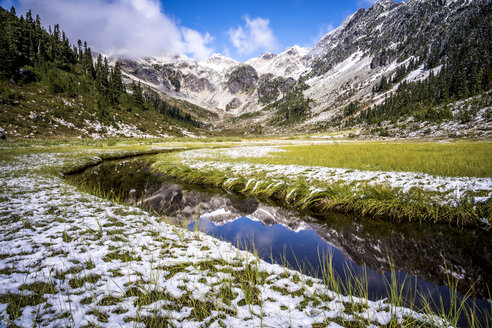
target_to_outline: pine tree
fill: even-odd
[[[79,39],[77,42],[77,61],[80,63],[84,62],[83,61],[83,56],[82,45],[82,41]]]
[[[36,15],[36,20],[35,24],[37,29],[41,29],[41,21],[39,15]]]
[[[124,93],[124,88],[123,86],[121,70],[119,62],[116,62],[116,63],[114,67],[111,72],[110,78],[110,82],[109,86],[110,90],[109,95],[110,93],[110,101],[114,104],[115,104],[119,103],[119,99],[120,95]]]
[[[31,25],[33,22],[32,13],[30,9],[29,9],[27,13],[26,14],[26,19],[27,23]]]
[[[458,73],[456,74],[455,83],[455,94],[457,99],[464,98],[468,95],[467,79],[466,76],[465,68],[460,68],[462,69],[458,69]]]
[[[97,57],[96,61],[95,70],[95,77],[96,87],[99,93],[99,94],[104,95],[104,81],[103,83],[104,77],[104,66],[102,56],[100,53]]]
[[[91,49],[87,47],[87,42],[84,42],[84,50],[83,59],[82,63],[83,69],[86,75],[93,79],[97,78],[96,77],[92,55]]]
[[[101,71],[101,82],[100,80],[101,86],[100,85],[101,90],[100,94],[101,93],[105,99],[109,99],[109,67],[108,62],[106,57],[104,57],[103,66],[102,64]]]
[[[140,81],[137,84],[133,81],[131,86],[133,99],[136,106],[140,108],[144,109],[144,103],[143,92]]]
[[[483,68],[480,68],[479,72],[476,75],[474,83],[474,89],[475,93],[479,93],[482,92],[483,88],[482,87],[484,76],[484,72]]]

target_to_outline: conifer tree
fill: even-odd
[[[140,80],[137,85],[134,81],[133,81],[131,86],[133,99],[137,107],[144,109],[144,103],[143,92]]]
[[[104,84],[105,86],[104,80],[105,76],[104,75],[104,66],[102,56],[100,53],[97,57],[96,61],[95,70],[95,77],[96,87],[99,93],[99,94],[104,95]]]
[[[78,61],[79,63],[83,63],[83,56],[82,45],[82,41],[79,39],[77,42],[77,55]]]
[[[115,104],[119,103],[119,99],[120,95],[124,93],[121,70],[119,62],[116,62],[116,63],[114,67],[111,72],[109,84],[109,95],[111,103]]]
[[[460,68],[462,69],[458,69],[455,82],[455,89],[456,97],[457,99],[466,97],[468,94],[468,90],[466,78],[466,73],[464,68]]]
[[[87,42],[84,42],[84,48],[83,63],[83,67],[85,74],[94,80],[96,76],[94,66],[91,49],[87,47]]]

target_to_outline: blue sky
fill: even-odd
[[[311,46],[330,30],[340,25],[347,16],[355,12],[358,8],[370,6],[371,2],[358,0],[340,1],[277,0],[271,1],[267,0],[261,1],[208,1],[193,0],[189,1],[162,1],[163,9],[165,13],[179,20],[181,24],[196,30],[209,33],[214,39],[213,43],[217,52],[228,53],[236,59],[244,60],[258,55],[262,52],[268,50],[280,51],[292,45]],[[241,52],[231,43],[229,31],[241,26],[243,30],[247,28],[246,17],[252,20],[259,18],[268,20],[268,25],[277,41],[270,50],[264,46],[250,52]]]
[[[340,25],[346,17],[362,7],[369,7],[375,0],[320,0],[316,1],[300,0],[225,1],[183,0],[16,0],[0,0],[0,4],[5,8],[16,7],[18,14],[25,13],[30,7],[34,14],[39,14],[45,28],[58,22],[74,44],[77,39],[86,40],[92,48],[109,55],[125,55],[133,57],[169,55],[182,53],[199,60],[205,59],[213,53],[220,53],[243,62],[266,51],[277,53],[288,47],[295,45],[311,47],[325,34]]]

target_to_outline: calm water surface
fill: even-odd
[[[203,232],[229,242],[242,249],[254,250],[260,258],[272,263],[282,264],[316,277],[320,276],[327,259],[331,255],[334,271],[346,282],[350,276],[345,274],[349,269],[352,275],[367,277],[370,299],[387,296],[387,281],[391,280],[392,269],[404,291],[410,295],[418,291],[430,301],[438,303],[441,296],[446,304],[450,291],[445,285],[450,274],[459,280],[459,290],[463,293],[471,290],[476,298],[472,300],[481,312],[491,314],[489,288],[492,277],[492,240],[490,232],[471,230],[455,230],[448,226],[411,223],[395,224],[336,214],[318,220],[303,213],[294,212],[248,198],[227,194],[221,190],[200,189],[196,186],[180,185],[151,170],[148,159],[140,158],[106,162],[69,178],[73,183],[96,187],[105,192],[116,191],[118,197],[143,208],[150,208],[173,219],[180,224],[186,223],[191,231],[197,223]]]
[[[315,277],[321,277],[323,270],[331,257],[334,271],[339,274],[343,281],[347,281],[351,275],[367,278],[369,293],[369,297],[374,300],[387,296],[387,282],[391,280],[391,272],[381,273],[372,270],[364,265],[358,265],[344,254],[336,247],[326,241],[314,230],[306,230],[294,231],[281,224],[267,226],[260,222],[246,217],[241,217],[224,224],[217,224],[209,220],[201,218],[198,222],[200,230],[219,239],[228,241],[241,249],[254,251],[261,258],[271,263],[281,264]],[[440,295],[446,300],[449,295],[448,288],[407,274],[397,269],[394,273],[399,282],[405,282],[404,293],[410,295],[417,290],[421,293],[428,295],[429,299],[435,298]],[[191,222],[188,227],[191,231],[195,230],[196,222]],[[484,309],[487,309],[487,304],[483,303]],[[352,273],[348,275],[344,274],[350,271]]]

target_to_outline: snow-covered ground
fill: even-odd
[[[339,327],[338,323],[364,318],[368,327],[387,324],[392,319],[401,322],[409,316],[427,318],[408,309],[391,307],[382,301],[373,302],[341,296],[327,290],[321,281],[257,259],[249,253],[199,232],[191,232],[170,224],[137,208],[122,205],[80,192],[60,178],[40,174],[39,168],[56,165],[60,167],[74,159],[70,156],[53,154],[20,155],[12,159],[0,161],[0,301],[0,328],[13,323],[21,327],[42,326],[70,326],[145,327],[144,322],[136,323],[137,318],[144,320],[149,317],[180,327],[226,326],[231,327],[309,327],[316,323],[325,323],[327,327]],[[258,271],[259,282],[254,287],[244,275],[252,267]],[[79,159],[84,154],[75,154]]]
[[[186,165],[198,170],[220,170],[235,176],[241,176],[246,177],[259,174],[269,179],[289,180],[301,178],[315,185],[320,183],[329,184],[341,182],[352,185],[356,188],[368,185],[372,186],[381,185],[399,188],[404,193],[415,187],[427,192],[436,192],[437,194],[433,196],[435,200],[441,203],[456,206],[468,192],[488,192],[488,196],[480,197],[475,197],[475,202],[488,200],[492,195],[492,178],[456,177],[450,177],[436,176],[423,173],[411,172],[381,171],[371,171],[315,166],[291,165],[253,164],[245,162],[231,163],[220,161],[221,158],[258,157],[264,157],[283,150],[272,146],[253,146],[248,147],[221,149],[208,149],[192,150],[180,153],[180,157]]]

